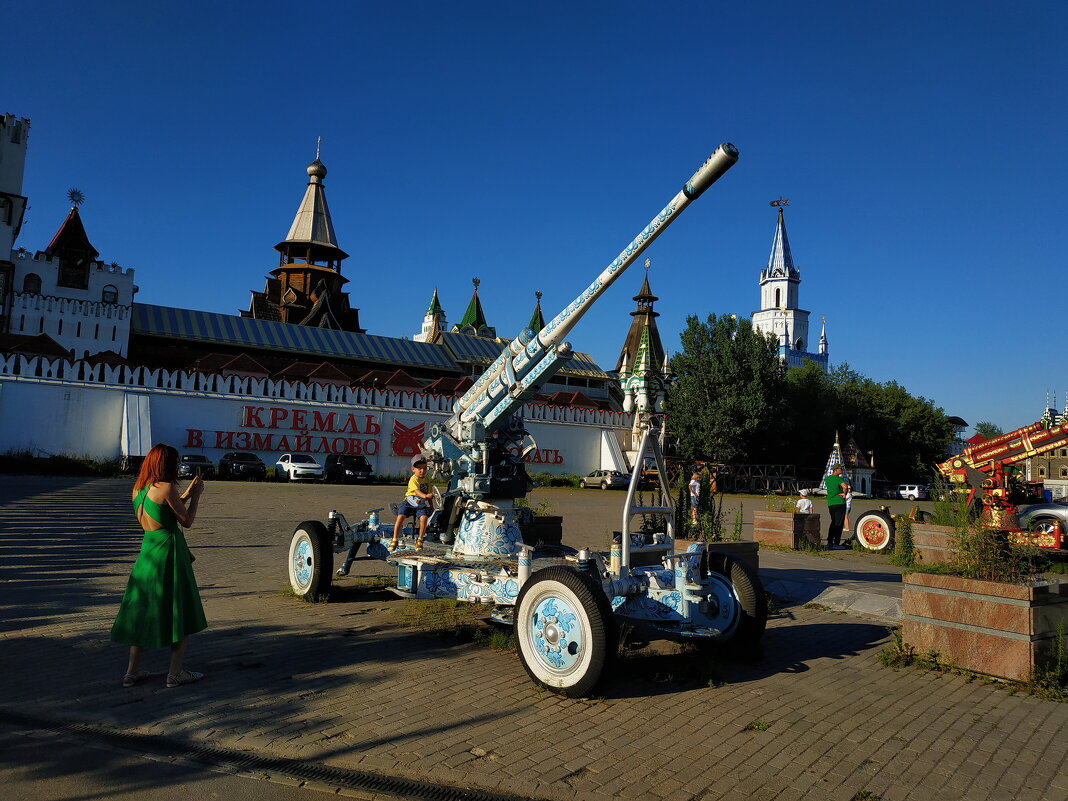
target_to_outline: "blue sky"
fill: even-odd
[[[1049,389],[1064,403],[1064,298],[1066,233],[1059,201],[1068,176],[1063,40],[1068,14],[1064,3],[892,3],[503,2],[189,3],[151,10],[142,2],[0,2],[9,42],[1,110],[32,119],[25,187],[31,207],[18,245],[43,249],[67,212],[67,189],[84,191],[83,219],[102,259],[136,269],[139,301],[236,314],[262,286],[299,203],[318,135],[329,172],[325,184],[353,301],[370,333],[398,336],[416,333],[435,285],[451,323],[462,317],[476,275],[488,321],[510,337],[527,322],[539,289],[547,317],[571,301],[660,209],[720,141],[732,141],[742,153],[737,166],[689,209],[647,252],[665,347],[674,351],[687,314],[752,313],[759,304],[757,278],[768,257],[776,215],[768,201],[788,197],[787,226],[815,336],[825,315],[831,357],[878,381],[894,380],[971,423],[987,419],[1009,430],[1039,418]],[[573,345],[611,369],[623,342],[642,275],[636,264],[570,334]]]

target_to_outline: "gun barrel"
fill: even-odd
[[[492,383],[508,372],[508,379],[525,375],[532,367],[531,362],[551,352],[573,328],[587,310],[608,288],[680,214],[683,210],[734,165],[738,158],[738,149],[732,143],[722,143],[685,184],[683,188],[577,298],[547,324],[523,348],[517,348],[515,340],[454,406],[454,419],[469,418],[482,412],[501,396],[500,392],[494,391]]]

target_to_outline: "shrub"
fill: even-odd
[[[894,550],[888,559],[891,564],[904,568],[912,568],[915,562],[915,557],[912,530],[912,522],[910,518],[904,515],[895,515],[894,519],[895,523],[895,535]]]

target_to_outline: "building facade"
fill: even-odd
[[[154,442],[165,441],[216,460],[228,450],[250,450],[272,465],[280,451],[365,454],[378,472],[402,473],[432,424],[448,418],[454,401],[507,345],[486,322],[476,288],[462,322],[449,331],[435,291],[424,336],[413,340],[367,334],[359,325],[358,308],[351,306],[340,267],[347,255],[338,245],[323,186],[326,168],[318,158],[307,168],[308,185],[286,237],[275,247],[280,257],[262,292],[253,291],[248,310],[232,315],[134,303],[134,271],[102,262],[82,223],[80,193],[71,192],[72,208],[47,247],[33,254],[15,246],[27,202],[21,190],[29,123],[7,115],[0,125],[0,246],[0,311],[0,450],[108,458],[141,456]],[[579,353],[519,412],[539,445],[525,457],[533,472],[586,472],[599,468],[626,469],[605,441],[620,442],[630,430],[630,415],[619,409],[613,379],[586,354]],[[538,302],[531,322],[542,317]]]
[[[30,121],[5,114],[0,120],[0,331],[8,348],[35,340],[50,349],[53,344],[79,358],[110,351],[122,357],[126,354],[135,286],[133,269],[125,269],[113,262],[106,264],[88,238],[78,209],[83,199],[77,190],[71,190],[72,208],[47,246],[31,254],[24,248],[15,248],[27,204],[22,189]]]

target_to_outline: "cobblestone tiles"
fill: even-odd
[[[580,799],[761,799],[848,800],[865,789],[887,801],[915,799],[1062,801],[1068,794],[1068,707],[1006,692],[979,680],[881,667],[876,656],[888,637],[885,627],[859,617],[803,608],[780,614],[770,622],[762,658],[752,662],[718,659],[710,687],[708,665],[665,647],[659,656],[628,652],[591,700],[568,700],[534,687],[513,655],[404,628],[393,611],[399,602],[379,590],[347,591],[338,603],[306,604],[282,594],[289,523],[274,523],[298,514],[292,491],[313,499],[332,488],[212,484],[196,527],[189,534],[211,628],[190,640],[187,663],[210,674],[207,680],[179,690],[164,691],[162,678],[122,691],[123,649],[107,642],[107,632],[140,537],[128,518],[128,482],[43,482],[19,496],[0,483],[0,670],[20,680],[8,686],[1,708],[63,719],[86,721],[346,767],[560,801]],[[369,575],[385,566],[361,560],[353,573]],[[157,651],[145,663],[160,668],[166,655]]]

